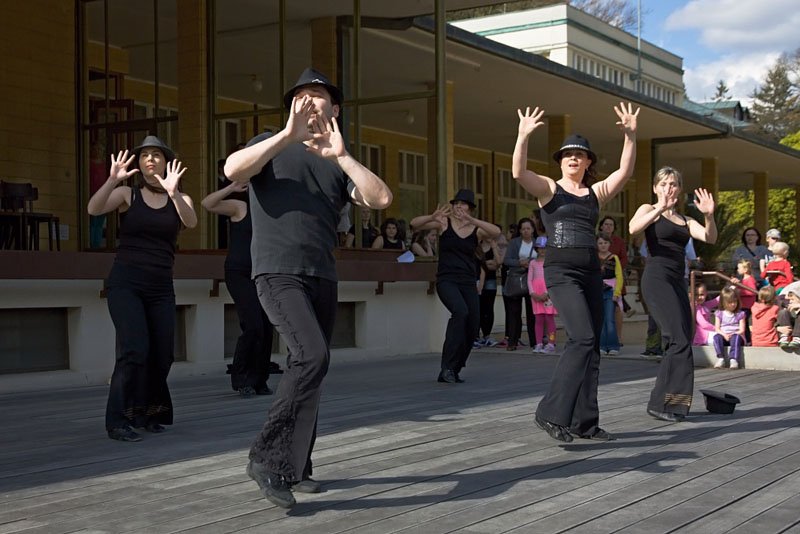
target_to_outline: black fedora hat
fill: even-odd
[[[733,414],[736,404],[740,403],[740,399],[733,395],[727,393],[710,390],[701,390],[701,392],[704,396],[707,411],[714,413],[725,414]]]
[[[167,146],[161,139],[153,135],[147,135],[140,145],[134,148],[134,153],[136,157],[136,164],[138,167],[138,160],[143,148],[150,147],[157,148],[163,152],[167,162],[169,162],[175,159],[175,155],[172,149]]]
[[[458,201],[466,202],[471,208],[476,208],[475,200],[475,196],[473,191],[468,189],[460,189],[449,203],[453,204]]]
[[[591,149],[588,139],[578,134],[572,134],[565,139],[560,149],[553,153],[553,158],[555,161],[560,163],[561,155],[564,150],[572,149],[583,150],[588,154],[593,163],[597,163],[597,156]]]
[[[331,97],[332,103],[336,105],[342,105],[343,97],[341,90],[330,82],[328,78],[316,70],[309,67],[304,70],[297,81],[295,85],[284,94],[283,101],[286,108],[290,109],[295,92],[300,88],[313,85],[321,85],[327,90]]]

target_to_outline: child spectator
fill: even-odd
[[[776,294],[781,295],[783,289],[794,281],[791,265],[787,259],[789,248],[785,242],[778,241],[771,245],[770,249],[774,256],[773,260],[766,264],[764,276],[776,290]]]
[[[610,237],[605,234],[599,234],[597,238],[598,255],[601,265],[601,272],[604,284],[603,297],[604,320],[600,338],[600,350],[609,355],[615,355],[619,354],[620,345],[616,329],[615,316],[615,308],[620,300],[623,283],[624,284],[620,259],[609,251],[611,243]]]
[[[696,322],[695,333],[693,341],[693,345],[712,345],[714,335],[716,335],[713,313],[719,302],[719,297],[708,300],[708,291],[706,285],[701,283],[696,285],[695,290],[695,314]]]
[[[741,305],[737,291],[732,287],[724,287],[720,294],[719,308],[715,315],[715,326],[716,334],[713,339],[717,360],[713,368],[722,368],[724,364],[723,352],[725,346],[731,346],[729,368],[738,370],[744,343],[744,335],[746,327],[745,314],[741,309]]]
[[[555,321],[556,310],[548,294],[544,278],[543,266],[546,249],[547,238],[543,235],[535,239],[537,258],[529,263],[528,276],[528,285],[531,297],[532,307],[535,317],[535,336],[536,344],[532,352],[537,353],[553,354],[556,350],[555,343],[556,334]]]
[[[782,348],[793,350],[800,348],[800,323],[797,319],[800,308],[800,282],[795,282],[785,287],[784,292],[786,307],[779,311],[777,317],[777,330],[780,335],[779,344]]]
[[[752,317],[751,336],[752,347],[773,347],[778,346],[778,333],[776,329],[776,324],[779,311],[780,308],[775,304],[775,289],[771,286],[764,286],[759,290],[758,297],[758,302],[754,303],[751,310]]]
[[[741,305],[746,317],[746,324],[750,324],[751,313],[751,309],[756,300],[756,294],[757,282],[752,272],[753,268],[752,263],[747,259],[741,259],[737,264],[737,272],[738,278],[733,276],[732,280],[738,282],[747,287],[751,288],[754,291],[748,291],[739,287],[739,293]],[[751,337],[750,330],[746,328],[746,341],[749,346],[751,343]]]

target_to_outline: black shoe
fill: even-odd
[[[441,383],[456,383],[456,377],[454,371],[447,369],[443,369],[440,373],[437,380]]]
[[[617,440],[615,436],[601,428],[597,428],[594,433],[590,434],[586,434],[578,435],[578,437],[582,439],[586,439],[598,441],[612,441]]]
[[[319,493],[322,491],[320,483],[310,478],[307,478],[291,485],[291,490],[296,492],[305,493]]]
[[[543,420],[537,415],[535,415],[535,423],[538,427],[546,432],[551,438],[568,443],[573,441],[573,437],[565,427]]]
[[[258,395],[269,395],[273,394],[273,392],[268,386],[264,385],[255,389],[255,394]]]
[[[683,417],[679,417],[675,414],[667,412],[659,412],[655,410],[648,408],[647,411],[648,414],[653,417],[660,420],[670,422],[678,422],[683,420]]]
[[[466,381],[461,378],[460,379],[459,373],[454,373],[454,375],[456,383],[463,383]]]
[[[248,398],[253,396],[257,394],[256,390],[252,387],[248,386],[244,386],[246,387],[239,388],[238,392],[239,392],[240,397],[244,398]]]
[[[247,465],[246,472],[249,477],[256,482],[267,500],[280,507],[285,508],[289,508],[294,505],[296,501],[290,490],[290,485],[282,475],[268,472],[265,465],[251,460]]]
[[[142,440],[141,436],[129,427],[121,427],[108,430],[108,437],[111,439],[128,442],[137,442]]]
[[[166,429],[163,425],[156,423],[148,423],[144,428],[147,432],[154,433],[163,433]]]
[[[269,374],[283,374],[284,372],[277,363],[271,362],[270,363],[268,369]]]

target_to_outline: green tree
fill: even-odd
[[[800,130],[800,99],[798,95],[798,87],[791,81],[790,74],[793,68],[792,62],[788,56],[784,55],[770,68],[762,85],[750,96],[754,99],[751,110],[760,132],[775,141],[779,141],[791,133]]]
[[[724,80],[719,80],[718,84],[716,88],[716,92],[713,99],[716,102],[732,100],[729,94],[729,87],[725,84]]]

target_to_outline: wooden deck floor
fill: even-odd
[[[730,392],[743,399],[733,416],[709,415],[697,390],[693,414],[685,423],[669,424],[650,419],[643,410],[657,365],[646,361],[607,359],[602,365],[600,395],[602,425],[620,438],[613,443],[579,442],[567,445],[552,440],[532,425],[532,414],[553,369],[555,357],[496,351],[476,351],[463,375],[467,382],[459,385],[436,384],[438,355],[419,355],[365,362],[333,363],[325,385],[315,460],[315,478],[324,483],[324,493],[298,496],[298,505],[288,512],[266,502],[244,472],[249,444],[261,425],[271,397],[241,399],[229,392],[225,375],[172,381],[177,423],[168,432],[131,444],[107,440],[103,428],[106,387],[0,396],[0,533],[149,532],[447,533],[643,532],[736,533],[800,532],[800,373],[698,369],[696,389],[711,388]]]

